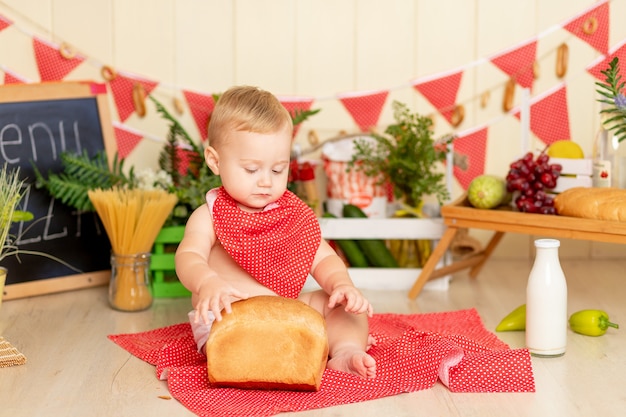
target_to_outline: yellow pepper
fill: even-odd
[[[604,335],[609,327],[619,328],[618,324],[610,322],[608,314],[604,311],[600,310],[581,310],[571,315],[569,321],[570,329],[577,333],[590,336],[599,336]]]
[[[500,332],[505,331],[514,331],[525,330],[526,318],[526,304],[523,304],[515,309],[505,317],[501,321],[496,328],[496,331]]]

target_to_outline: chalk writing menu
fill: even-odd
[[[6,163],[11,167],[20,167],[21,177],[26,179],[27,185],[20,209],[33,212],[35,221],[17,223],[12,226],[11,232],[20,250],[42,252],[65,261],[71,268],[46,257],[29,254],[21,254],[4,259],[1,264],[8,269],[7,285],[24,283],[82,274],[110,269],[110,242],[95,212],[78,212],[50,196],[46,189],[36,189],[33,163],[46,178],[50,172],[58,173],[63,171],[60,156],[63,152],[86,153],[90,156],[105,150],[105,141],[102,128],[101,111],[97,97],[86,96],[81,98],[61,97],[48,100],[34,100],[15,102],[0,102],[0,164]],[[37,294],[32,288],[29,293]]]

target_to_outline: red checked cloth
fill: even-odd
[[[156,366],[157,376],[167,375],[170,394],[198,416],[269,416],[288,411],[301,411],[358,402],[430,388],[440,379],[452,392],[535,392],[530,355],[526,349],[511,349],[485,328],[475,309],[450,312],[406,315],[394,314],[376,314],[370,321],[370,332],[379,342],[369,352],[377,361],[377,377],[370,381],[350,374],[326,369],[323,376],[320,392],[306,392],[245,390],[224,388],[209,388],[205,356],[198,353],[189,325],[185,323],[141,333],[108,336],[111,340],[134,355]]]

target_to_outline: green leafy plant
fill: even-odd
[[[406,206],[419,208],[425,195],[434,195],[441,205],[449,196],[444,180],[445,174],[439,171],[437,165],[446,159],[447,145],[451,137],[437,143],[433,137],[432,122],[430,118],[411,112],[405,104],[394,101],[393,106],[395,123],[388,126],[383,135],[375,133],[371,134],[373,141],[361,138],[355,140],[355,151],[351,160],[350,166],[363,172],[368,176],[376,178],[379,185],[391,182],[396,198],[402,198]]]
[[[48,173],[47,180],[33,162],[33,166],[36,178],[36,188],[46,188],[50,195],[67,205],[82,211],[95,211],[86,191],[100,188],[109,189],[115,186],[125,185],[130,187],[134,186],[134,171],[131,167],[128,175],[124,174],[124,160],[120,160],[115,156],[112,167],[109,167],[108,160],[104,152],[99,152],[92,158],[88,156],[87,151],[80,154],[65,152],[60,155],[63,171],[59,173]]]
[[[595,82],[598,87],[597,92],[602,96],[598,101],[606,106],[599,112],[607,117],[602,122],[609,131],[613,132],[619,142],[626,140],[626,96],[624,93],[624,83],[620,74],[619,58],[615,56],[609,64],[609,68],[600,72],[606,77],[604,83],[600,82]]]

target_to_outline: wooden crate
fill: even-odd
[[[184,232],[184,226],[176,226],[174,227],[166,227],[162,229],[156,239],[151,256],[150,268],[152,273],[152,284],[153,296],[156,298],[179,297],[187,297],[191,295],[190,291],[183,286],[178,279],[175,272],[175,251],[183,236]]]

